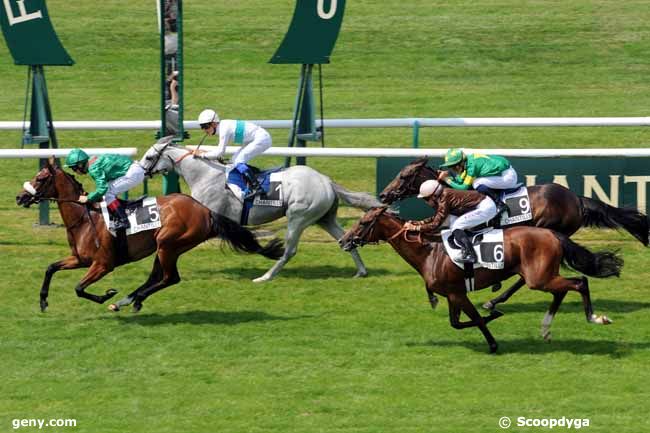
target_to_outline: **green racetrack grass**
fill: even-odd
[[[627,262],[620,279],[590,280],[595,311],[612,317],[613,326],[587,325],[578,294],[568,294],[553,324],[553,342],[543,342],[538,331],[551,296],[524,288],[501,308],[507,314],[489,325],[501,349],[492,357],[478,329],[451,329],[445,300],[432,312],[420,277],[386,245],[364,247],[360,252],[371,274],[365,279],[353,279],[353,261],[318,227],[306,230],[297,255],[274,281],[261,286],[250,282],[272,265],[262,257],[237,255],[213,240],[184,255],[179,262],[182,282],[151,297],[137,316],[127,308],[118,314],[75,296],[74,287],[85,271],[63,271],[53,276],[48,313],[39,313],[38,293],[47,265],[69,254],[64,229],[34,227],[39,210],[17,208],[14,199],[22,183],[36,173],[36,160],[0,160],[0,431],[12,431],[13,418],[75,418],[78,426],[44,431],[107,432],[496,432],[501,416],[537,418],[590,418],[589,432],[649,432],[650,291],[647,250],[627,234],[584,229],[573,238],[592,249],[618,248]],[[650,105],[650,13],[645,2],[572,1],[374,2],[350,1],[331,64],[324,66],[325,114],[330,118],[570,116],[646,116]],[[77,64],[70,68],[47,68],[48,85],[56,120],[153,120],[159,115],[157,37],[153,2],[69,2],[50,0],[47,7],[58,34]],[[186,107],[188,120],[208,105],[217,109],[222,118],[290,119],[299,67],[267,64],[286,30],[294,3],[275,0],[217,3],[200,0],[185,3]],[[421,147],[471,146],[533,148],[649,147],[648,128],[431,128],[421,130]],[[61,147],[137,147],[140,154],[154,142],[151,131],[57,131]],[[312,158],[308,163],[351,190],[374,191],[374,159]],[[410,147],[411,130],[395,129],[328,129],[327,147]],[[0,47],[0,120],[21,120],[23,115],[25,68],[14,66],[4,43]],[[114,286],[123,296],[146,280],[153,258],[117,269],[88,290],[98,294]],[[19,131],[0,131],[1,148],[20,147]],[[362,213],[344,206],[339,213],[347,229]],[[287,130],[271,130],[275,145],[285,146]],[[492,295],[488,289],[470,296],[478,306]],[[283,221],[261,227],[284,236]],[[258,166],[273,166],[282,158],[259,158]],[[149,183],[152,194],[161,192],[160,178]],[[512,426],[509,431],[533,432],[541,428]]]

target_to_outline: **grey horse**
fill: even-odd
[[[344,233],[336,218],[339,199],[351,206],[365,210],[383,205],[370,194],[349,191],[334,182],[326,176],[307,166],[292,166],[283,171],[282,181],[283,207],[255,206],[250,209],[247,224],[254,226],[270,222],[287,216],[287,229],[285,239],[285,253],[265,274],[252,281],[263,282],[271,280],[296,253],[300,236],[306,227],[317,224],[338,241]],[[170,137],[164,137],[151,147],[139,162],[148,175],[164,172],[174,171],[185,180],[191,190],[191,196],[210,209],[235,221],[239,221],[243,205],[242,201],[226,186],[227,166],[214,161],[208,161],[193,157],[187,149],[173,145]],[[367,271],[357,251],[353,249],[350,252],[357,268],[356,278],[367,276]]]

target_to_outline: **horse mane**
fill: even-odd
[[[85,193],[86,192],[82,184],[77,180],[75,176],[58,167],[57,166],[57,170],[62,172],[66,178],[70,180],[73,185],[74,185],[75,189],[81,193]]]

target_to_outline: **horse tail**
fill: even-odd
[[[649,223],[647,216],[635,209],[629,207],[619,208],[611,206],[601,201],[581,196],[579,198],[583,211],[583,226],[588,227],[610,228],[617,229],[623,228],[646,246],[649,246],[649,234],[650,230]]]
[[[353,192],[346,189],[340,185],[332,181],[331,182],[332,187],[339,199],[340,199],[345,203],[356,208],[360,208],[366,211],[372,208],[379,207],[386,207],[383,203],[379,202],[375,197],[370,194],[362,192]]]
[[[270,241],[266,246],[262,246],[258,241],[254,233],[230,219],[211,210],[211,224],[212,228],[211,237],[218,237],[226,241],[230,247],[239,252],[256,253],[264,256],[270,259],[279,259],[284,253],[284,247],[282,241],[276,238]]]
[[[586,248],[574,242],[565,235],[554,231],[555,236],[561,243],[563,250],[563,255],[562,262],[569,267],[589,276],[600,278],[604,278],[612,276],[620,276],[620,271],[624,263],[622,258],[616,252],[604,251],[593,253]]]

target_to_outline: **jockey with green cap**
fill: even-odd
[[[141,166],[126,156],[114,154],[107,154],[90,158],[82,149],[76,148],[71,150],[66,159],[64,166],[70,168],[77,173],[88,174],[92,177],[96,185],[96,190],[87,195],[81,195],[78,200],[80,203],[93,202],[99,202],[104,198],[110,211],[117,218],[115,229],[129,228],[129,222],[126,213],[116,198],[118,194],[125,192],[143,182],[145,173]]]
[[[460,149],[452,148],[446,153],[445,160],[441,167],[450,171],[452,176],[447,172],[441,171],[437,179],[443,181],[454,189],[465,190],[472,188],[491,198],[497,206],[497,215],[508,208],[500,199],[497,190],[516,188],[518,178],[517,173],[506,158],[494,155],[486,155],[474,153],[466,154]]]

